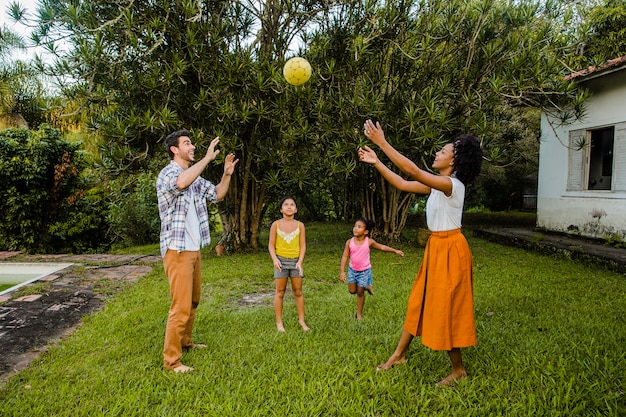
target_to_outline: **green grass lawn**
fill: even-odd
[[[267,252],[217,258],[208,248],[204,253],[204,291],[195,328],[194,341],[208,344],[208,348],[184,354],[184,363],[197,369],[189,375],[163,371],[161,351],[168,307],[168,286],[161,266],[109,301],[103,310],[84,319],[84,325],[48,351],[25,370],[5,381],[0,389],[0,416],[477,416],[626,416],[626,277],[572,261],[498,245],[469,236],[475,263],[475,304],[478,346],[464,350],[464,359],[470,377],[453,388],[440,388],[434,384],[451,371],[446,353],[428,350],[415,338],[406,364],[381,373],[374,369],[393,352],[402,327],[406,302],[424,250],[411,244],[398,246],[406,252],[405,258],[372,250],[375,295],[367,298],[362,322],[355,321],[356,300],[338,279],[343,245],[351,233],[351,224],[308,224],[304,292],[310,333],[301,332],[291,294],[285,295],[285,334],[277,332],[274,321],[272,264]],[[414,236],[414,230],[406,230],[406,237]]]

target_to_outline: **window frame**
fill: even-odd
[[[622,191],[626,191],[626,122],[582,129],[577,129],[569,131],[568,151],[568,165],[566,191],[580,191],[592,193],[602,193]],[[607,129],[613,127],[613,152],[611,185],[611,189],[594,190],[589,188],[590,153],[591,141],[591,135],[593,131]],[[586,144],[581,149],[579,145],[582,143]]]

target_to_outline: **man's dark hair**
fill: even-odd
[[[175,154],[169,149],[173,146],[178,147],[179,143],[179,138],[183,136],[190,137],[190,132],[187,130],[179,130],[169,134],[164,141],[165,148],[169,155],[172,160]]]

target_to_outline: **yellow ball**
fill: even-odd
[[[303,84],[308,81],[311,75],[312,71],[311,66],[306,59],[299,57],[295,57],[288,60],[285,64],[283,68],[283,75],[287,82],[293,85],[299,85]]]

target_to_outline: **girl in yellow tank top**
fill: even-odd
[[[296,220],[297,206],[295,200],[289,196],[280,201],[279,210],[283,217],[273,222],[271,227],[268,248],[274,267],[274,275],[276,287],[274,301],[274,307],[276,318],[276,326],[279,331],[284,332],[285,328],[282,319],[282,311],[284,295],[288,280],[291,279],[291,286],[295,299],[300,325],[304,331],[308,331],[304,316],[304,300],[302,289],[303,270],[302,265],[306,250],[305,228],[303,223]]]

